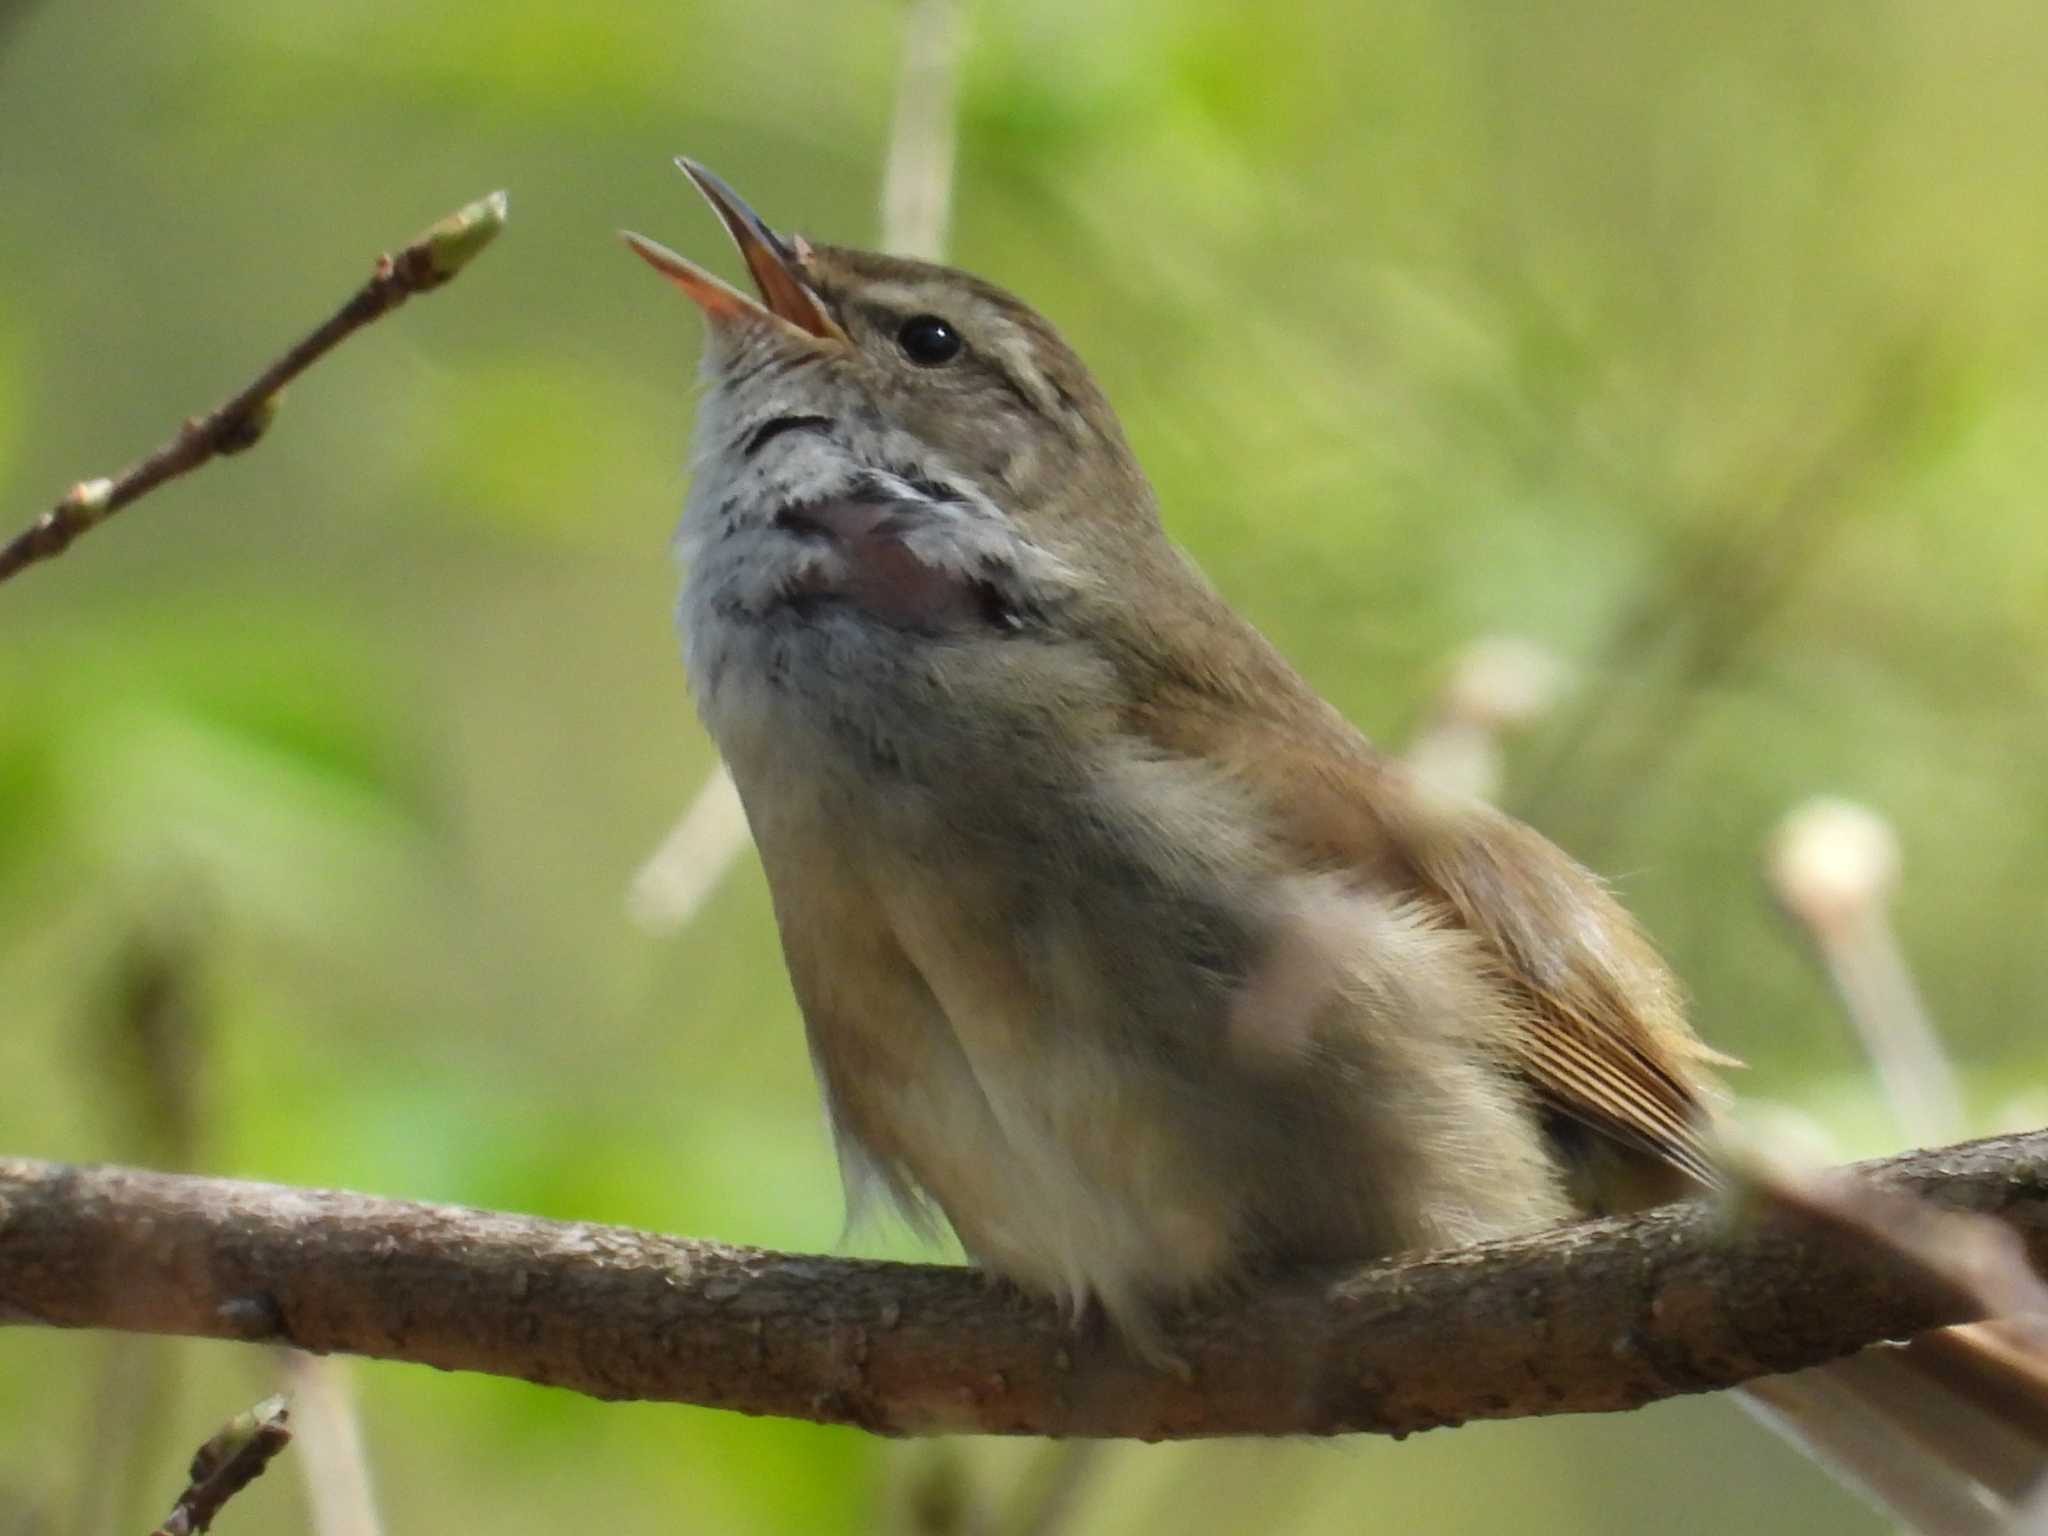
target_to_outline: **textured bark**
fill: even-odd
[[[1472,1419],[1622,1409],[1823,1362],[1871,1343],[1974,1317],[1971,1297],[1909,1264],[1890,1265],[1827,1221],[1788,1210],[1737,1225],[1706,1205],[1682,1206],[1409,1261],[1287,1277],[1174,1319],[1165,1336],[1174,1367],[1141,1363],[1096,1329],[1071,1330],[1055,1311],[961,1269],[798,1256],[669,1238],[635,1230],[232,1181],[0,1158],[0,1321],[266,1341],[522,1378],[603,1397],[677,1401],[911,1434],[949,1431],[1160,1438],[1255,1434],[1403,1433]],[[2037,1266],[2048,1260],[2048,1131],[1915,1153],[1863,1166],[1878,1182],[2014,1225]]]

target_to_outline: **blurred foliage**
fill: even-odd
[[[492,186],[512,189],[509,233],[460,285],[383,323],[308,376],[259,450],[204,470],[0,593],[0,1148],[66,1159],[143,1156],[100,1016],[124,953],[172,912],[205,1009],[202,1157],[212,1169],[819,1249],[836,1240],[838,1191],[757,871],[738,872],[690,932],[655,942],[623,921],[623,886],[710,764],[674,659],[667,535],[679,498],[696,322],[612,241],[627,223],[724,262],[721,238],[667,165],[683,149],[716,165],[776,220],[842,241],[870,239],[898,12],[873,0],[624,0],[608,5],[41,0],[0,24],[0,508],[11,525],[221,397],[358,282],[374,252]],[[1750,1061],[1744,1094],[1807,1111],[1846,1150],[1879,1150],[1893,1134],[1818,978],[1762,892],[1756,861],[1777,815],[1817,790],[1860,796],[1897,821],[1908,863],[1898,922],[1985,1126],[2040,1106],[2048,735],[2048,290],[2047,31],[2037,7],[1984,0],[1550,6],[1063,0],[977,10],[964,85],[957,257],[1048,309],[1105,378],[1183,542],[1353,719],[1394,741],[1421,715],[1447,657],[1481,632],[1525,633],[1573,663],[1578,693],[1512,752],[1507,800],[1616,878],[1686,976],[1707,1034]],[[1879,1528],[1720,1405],[1689,1402],[1622,1419],[1477,1427],[1404,1445],[1115,1447],[1098,1465],[1071,1531],[1406,1528],[1596,1532]],[[370,1448],[392,1530],[862,1531],[884,1521],[894,1450],[851,1433],[663,1407],[606,1406],[511,1383],[362,1366]],[[0,1334],[0,1524],[60,1532],[97,1478],[94,1340]],[[261,1385],[253,1351],[172,1344],[183,1360],[172,1426],[136,1470],[130,1529],[178,1488],[183,1449]],[[292,1478],[271,1477],[227,1514],[236,1529],[299,1528]],[[968,1495],[1000,1502],[1032,1447],[971,1445]]]

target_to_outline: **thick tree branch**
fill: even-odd
[[[169,440],[113,477],[78,481],[58,503],[0,548],[0,582],[35,563],[62,553],[76,538],[157,487],[200,466],[217,455],[236,453],[253,445],[267,429],[285,386],[354,333],[415,295],[449,282],[503,227],[508,206],[502,190],[470,204],[436,223],[397,253],[380,256],[370,277],[337,311],[261,371],[257,377],[213,411],[187,419]]]
[[[1819,1363],[1877,1341],[1969,1319],[1980,1309],[1962,1292],[1910,1266],[1886,1266],[1826,1221],[1786,1212],[1736,1228],[1712,1208],[1683,1206],[1400,1263],[1290,1277],[1176,1319],[1165,1340],[1181,1369],[1147,1366],[1095,1331],[1076,1335],[1055,1312],[960,1269],[782,1255],[608,1227],[223,1180],[0,1158],[0,1320],[266,1341],[524,1378],[604,1397],[678,1401],[905,1433],[953,1431],[1164,1438],[1251,1434],[1401,1433],[1475,1418],[1623,1409]],[[2048,1130],[1923,1151],[1863,1166],[1883,1184],[2013,1224],[2037,1265],[2048,1259]]]

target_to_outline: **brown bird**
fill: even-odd
[[[781,938],[854,1203],[878,1186],[914,1216],[936,1207],[978,1264],[1078,1308],[1092,1298],[1143,1349],[1162,1307],[1280,1266],[1450,1246],[1681,1194],[1713,1179],[1705,1137],[1715,1054],[1690,1029],[1669,971],[1600,881],[1529,827],[1480,803],[1431,792],[1341,718],[1166,538],[1152,491],[1093,377],[1045,319],[1002,289],[947,267],[778,237],[716,176],[682,161],[738,243],[759,302],[650,240],[625,238],[710,317],[692,480],[678,542],[688,570],[679,614],[694,698],[736,780],[771,885]]]

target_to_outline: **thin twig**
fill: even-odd
[[[269,1463],[290,1443],[289,1412],[283,1398],[274,1395],[234,1418],[197,1450],[189,1471],[190,1483],[153,1536],[194,1536],[207,1531],[227,1501],[265,1471]]]
[[[1100,1334],[1076,1334],[1056,1307],[992,1287],[973,1270],[773,1254],[610,1227],[214,1179],[0,1158],[0,1320],[275,1342],[517,1377],[606,1397],[678,1401],[860,1426],[891,1434],[970,1432],[1158,1439],[1247,1434],[1401,1433],[1475,1418],[1624,1409],[1822,1363],[1872,1343],[1979,1318],[1984,1309],[1954,1286],[1872,1259],[1869,1245],[1787,1212],[1731,1228],[1720,1211],[1697,1204],[1579,1224],[1455,1252],[1285,1277],[1175,1315],[1162,1340],[1184,1371],[1158,1370]],[[1881,1183],[2013,1225],[2037,1265],[2048,1255],[2048,1130],[1910,1154],[1862,1168]]]
[[[189,419],[157,449],[114,476],[82,481],[0,550],[0,582],[34,563],[60,555],[76,538],[160,486],[203,465],[217,455],[241,452],[259,440],[275,415],[282,389],[352,334],[401,305],[408,297],[448,283],[502,229],[507,213],[506,193],[499,191],[470,204],[436,223],[397,253],[378,257],[371,277],[334,314],[266,367],[255,379],[214,410]]]

